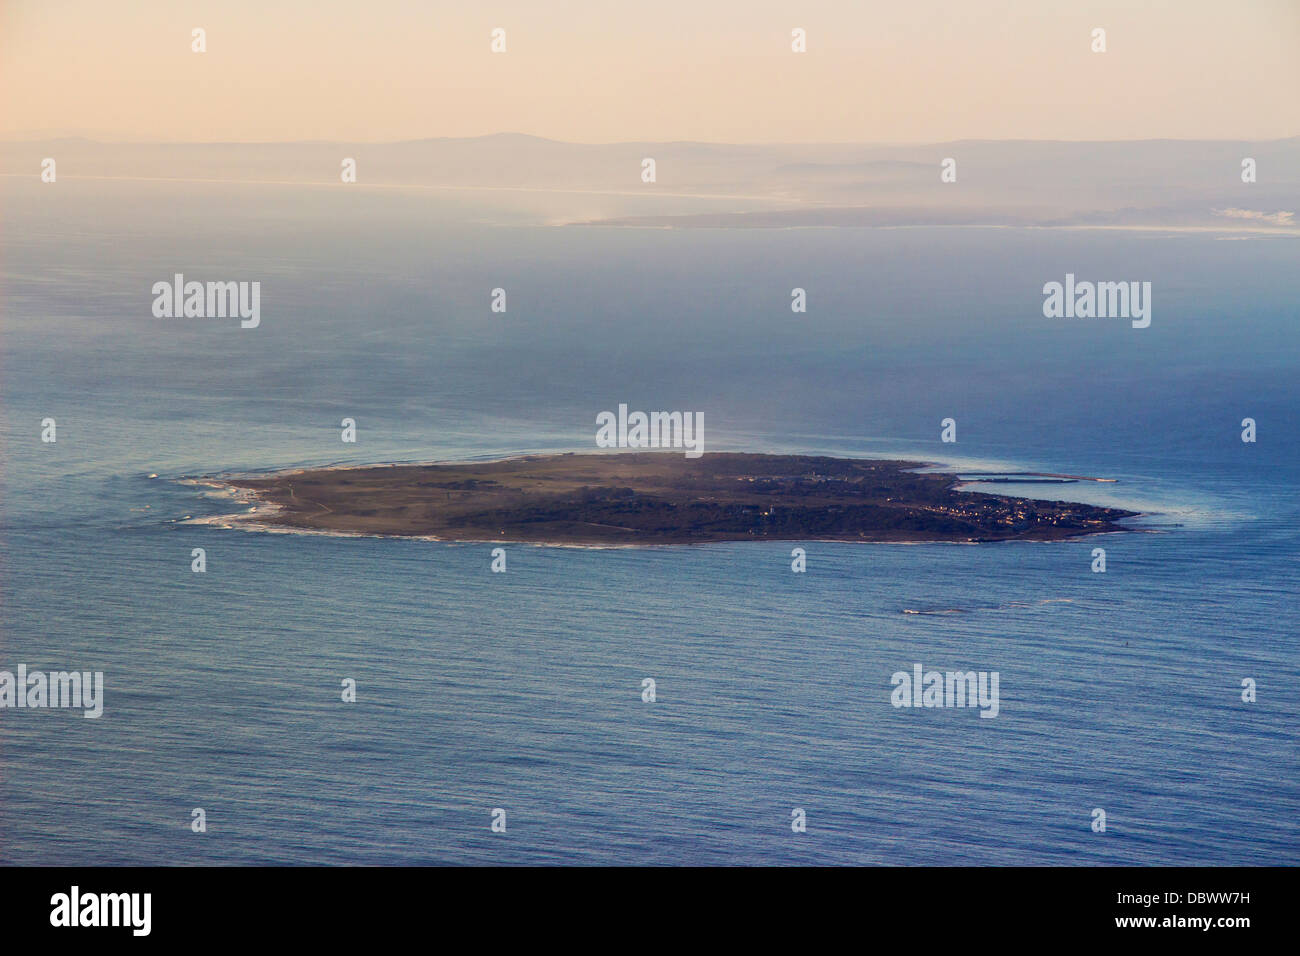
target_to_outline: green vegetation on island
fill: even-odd
[[[960,491],[956,475],[917,471],[921,462],[713,452],[696,459],[665,452],[639,453],[535,455],[483,463],[322,468],[224,481],[252,496],[260,505],[241,519],[245,523],[311,531],[429,537],[460,541],[495,541],[595,545],[674,544],[745,540],[943,541],[1053,540],[1125,529],[1117,523],[1135,513],[1083,504]]]

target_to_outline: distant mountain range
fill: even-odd
[[[1260,142],[1150,140],[1091,142],[969,140],[925,145],[742,145],[683,142],[579,144],[509,133],[481,137],[385,143],[183,144],[105,143],[77,137],[0,142],[0,174],[39,177],[41,159],[55,157],[60,178],[126,178],[317,184],[338,184],[342,159],[355,158],[360,186],[608,193],[650,198],[656,195],[708,199],[708,207],[596,220],[578,213],[574,219],[624,225],[717,227],[959,225],[1121,226],[1300,232],[1300,137]],[[941,182],[941,163],[955,159],[956,182]],[[655,182],[642,182],[642,161],[655,159]],[[1242,182],[1243,160],[1254,159],[1256,182]]]

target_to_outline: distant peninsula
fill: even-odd
[[[533,455],[483,463],[330,467],[203,482],[228,487],[253,505],[249,512],[227,519],[233,525],[331,533],[426,537],[451,541],[491,541],[600,546],[685,544],[749,540],[919,542],[1049,541],[1126,529],[1117,523],[1135,512],[1068,502],[1039,500],[958,490],[967,481],[954,474],[919,472],[924,462],[714,452],[696,459],[665,452]],[[1079,476],[1043,476],[1071,480]]]

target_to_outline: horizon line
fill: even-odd
[[[434,136],[387,140],[313,139],[291,140],[198,140],[102,139],[82,134],[19,134],[0,137],[0,145],[51,142],[80,142],[103,146],[396,146],[443,142],[465,142],[503,138],[525,139],[562,146],[605,147],[652,145],[661,146],[684,146],[776,148],[856,147],[877,148],[920,148],[965,143],[1000,144],[1067,144],[1090,145],[1170,143],[1267,144],[1300,140],[1300,134],[1262,139],[1158,137],[1118,139],[1004,138],[963,138],[947,140],[907,141],[832,140],[788,142],[768,141],[717,141],[680,139],[664,140],[624,140],[597,142],[566,140],[515,131],[501,131],[467,136]]]

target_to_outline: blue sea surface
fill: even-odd
[[[105,712],[0,710],[0,864],[1295,864],[1300,861],[1299,709],[1300,481],[1300,245],[1293,239],[1226,241],[1209,235],[1037,229],[631,229],[551,225],[501,203],[382,191],[61,181],[54,189],[31,179],[0,183],[0,669],[104,671]],[[1061,472],[1118,479],[1115,484],[983,485],[978,490],[1090,501],[1144,512],[1134,532],[1053,543],[945,544],[746,543],[619,550],[507,545],[508,573],[491,573],[489,545],[241,531],[184,523],[235,509],[180,479],[326,463],[482,459],[535,451],[593,451],[596,413],[619,406],[702,412],[706,448],[901,458],[964,470]],[[194,280],[260,280],[262,326],[244,331],[234,319],[154,319],[151,286],[179,272]],[[1065,277],[1153,282],[1153,322],[1044,319],[1041,287]],[[999,672],[1000,710],[893,708],[891,674],[923,668]],[[807,573],[790,572],[793,545],[807,548]],[[808,313],[791,313],[791,288],[807,289]],[[358,443],[339,441],[344,417],[357,420]],[[489,311],[495,287],[508,290],[508,312]],[[45,417],[57,419],[57,443],[39,441]],[[207,573],[191,572],[191,549],[206,549]],[[938,440],[947,417],[957,419],[957,444]],[[1240,441],[1245,417],[1258,423],[1258,442]],[[507,811],[506,833],[490,830],[493,808]],[[191,832],[192,809],[206,811],[207,832]],[[791,831],[793,809],[807,812],[807,833]],[[344,679],[356,679],[357,703],[341,701]],[[1091,571],[1096,547],[1106,549],[1106,573]]]

